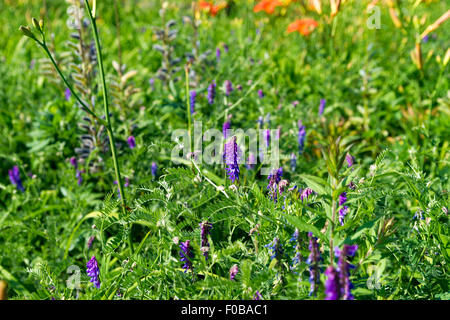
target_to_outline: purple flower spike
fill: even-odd
[[[259,291],[255,291],[257,292],[255,293],[252,300],[261,300],[262,298],[261,293],[260,295]]]
[[[213,81],[208,87],[207,94],[207,98],[209,105],[212,105],[214,103],[215,95],[215,91],[216,85]]]
[[[228,97],[230,95],[233,90],[232,82],[230,80],[226,80],[225,83],[225,93]]]
[[[228,116],[227,121],[226,120],[223,124],[223,127],[222,127],[224,139],[227,139],[228,137],[228,135],[227,130],[231,129],[231,116],[232,115]]]
[[[179,247],[181,248],[180,255],[180,261],[185,263],[184,264],[182,268],[185,269],[185,273],[189,270],[193,270],[192,259],[194,258],[194,254],[190,245],[190,240],[185,241],[187,242],[181,242],[180,246]]]
[[[256,162],[257,162],[256,159],[255,155],[253,153],[249,153],[249,155],[246,166],[247,169],[250,170],[254,169]]]
[[[93,244],[94,239],[95,241],[95,236],[91,236],[88,240],[87,246],[89,250],[90,248],[91,250],[91,248]]]
[[[317,238],[313,236],[312,232],[308,233],[309,242],[309,246],[310,254],[306,262],[309,264],[310,276],[309,280],[311,285],[310,291],[310,295],[314,295],[320,282],[320,272],[319,263],[321,258],[320,255],[319,246],[317,240]]]
[[[264,246],[267,248],[269,248],[271,256],[270,257],[271,260],[275,259],[280,260],[283,256],[284,252],[284,248],[283,250],[279,237],[275,237],[272,242]]]
[[[195,111],[196,97],[197,94],[195,90],[191,90],[190,93],[190,110],[191,114],[194,114]]]
[[[269,147],[270,143],[270,129],[266,129],[264,133],[265,142],[267,147]]]
[[[338,262],[338,266],[337,270],[339,273],[340,297],[344,300],[353,300],[354,298],[351,292],[353,286],[349,278],[350,272],[350,268],[353,268],[354,266],[348,263],[347,258],[354,256],[358,247],[357,245],[346,245],[345,243],[341,252],[338,248],[337,251],[337,256],[339,257]]]
[[[155,88],[154,83],[155,85],[155,79],[154,78],[150,78],[149,81],[151,88],[154,92]]]
[[[298,123],[298,136],[299,152],[300,156],[303,152],[305,143],[306,133],[305,126],[303,126],[301,120],[299,120]]]
[[[309,196],[313,194],[314,192],[313,190],[309,188],[305,188],[302,192],[300,196],[301,201],[303,202],[303,200],[308,200]]]
[[[348,213],[349,209],[348,206],[343,206],[339,211],[339,222],[342,227],[344,225],[344,221],[345,217]]]
[[[208,253],[210,245],[207,237],[209,235],[212,228],[212,224],[206,221],[203,221],[200,225],[201,245],[201,249],[206,261],[208,258]]]
[[[76,170],[78,167],[78,163],[76,158],[75,157],[71,157],[70,159],[70,163]]]
[[[130,149],[134,149],[136,147],[136,143],[135,138],[134,136],[129,136],[127,140],[128,146],[129,144]]]
[[[259,88],[258,93],[259,98],[261,98],[261,100],[264,96],[263,90],[261,88],[260,90]]]
[[[294,172],[295,172],[297,165],[297,158],[295,153],[292,153],[291,156],[290,163],[291,171]]]
[[[220,60],[221,52],[219,48],[217,48],[216,51],[216,57],[218,63]]]
[[[91,278],[90,281],[91,282],[92,282],[94,287],[98,289],[100,288],[99,273],[99,269],[97,261],[94,255],[92,257],[87,264],[87,275]]]
[[[70,89],[66,88],[65,91],[65,100],[68,101],[69,101],[71,97],[71,93]]]
[[[326,106],[326,101],[325,99],[321,99],[320,101],[319,110],[319,116],[321,116],[323,114],[325,106]]]
[[[15,166],[10,170],[8,171],[10,180],[13,185],[16,185],[17,189],[24,193],[25,189],[25,187],[24,189],[20,176],[19,166]]]
[[[235,180],[239,180],[239,172],[240,174],[239,165],[239,159],[241,151],[237,144],[236,139],[238,138],[234,137],[229,142],[225,144],[224,157],[225,163],[227,167],[226,166],[226,171],[230,180],[231,180],[234,184]]]
[[[325,293],[326,295],[325,300],[339,300],[340,296],[340,286],[339,275],[338,273],[333,266],[329,266],[325,271],[325,275],[327,278],[325,282]]]
[[[151,173],[154,178],[156,177],[158,169],[156,162],[152,162],[151,169]]]
[[[230,280],[234,280],[239,270],[237,264],[234,264],[230,269]]]
[[[269,182],[267,188],[269,191],[270,196],[273,201],[274,199],[274,202],[277,202],[277,198],[278,194],[277,193],[278,189],[278,185],[280,182],[283,174],[283,170],[281,166],[279,169],[275,170],[275,169],[269,174],[268,178]]]
[[[354,157],[352,155],[348,154],[346,156],[346,160],[349,168],[350,167],[354,164]]]
[[[345,202],[346,204],[347,198],[347,194],[348,193],[344,192],[340,194],[339,199],[339,206],[342,206]]]

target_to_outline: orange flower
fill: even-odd
[[[211,2],[205,1],[199,1],[198,6],[199,4],[199,8],[203,10],[208,12],[212,17],[216,16],[218,12],[227,6],[227,2],[223,2],[217,5],[215,5]]]
[[[283,5],[282,4],[282,3],[276,0],[262,0],[257,4],[256,4],[253,10],[255,12],[264,11],[269,14],[273,14],[275,9],[275,7]]]
[[[297,31],[304,36],[308,36],[318,25],[317,21],[313,19],[309,18],[305,18],[305,19],[296,20],[288,26],[287,31],[289,33]]]

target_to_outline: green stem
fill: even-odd
[[[91,23],[92,29],[94,36],[97,54],[99,70],[102,83],[103,96],[105,115],[107,125],[105,126],[108,134],[116,177],[118,184],[120,196],[122,207],[122,212],[124,218],[127,214],[126,209],[127,208],[126,201],[126,197],[121,176],[120,170],[115,143],[115,140],[111,124],[109,109],[107,92],[105,76],[102,56],[99,39],[98,31],[95,18],[93,17],[91,9],[88,0],[85,0],[86,9],[88,12]],[[132,228],[133,224],[131,224],[130,229],[128,233],[128,244],[130,248],[132,255],[133,253],[132,234]]]
[[[186,65],[185,69],[185,73],[186,81],[185,79],[186,87],[186,104],[187,108],[188,126],[189,144],[189,148],[190,152],[193,152],[193,150],[191,150],[192,143],[191,132],[191,109],[189,91],[189,67],[190,66]]]

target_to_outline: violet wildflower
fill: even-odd
[[[230,80],[226,80],[225,83],[225,93],[228,97],[230,95],[233,90],[232,82]]]
[[[93,242],[95,238],[95,236],[90,236],[92,237],[89,237],[87,244],[87,248],[90,249],[91,249],[91,248],[93,244]]]
[[[256,162],[256,158],[254,154],[253,153],[249,153],[249,156],[247,160],[246,168],[249,170],[250,170],[254,169]]]
[[[301,192],[300,197],[300,198],[303,203],[303,200],[308,200],[309,196],[313,194],[315,192],[310,188],[306,188]]]
[[[424,42],[422,43],[427,43],[429,40],[429,35],[425,35],[427,36],[424,36],[422,40]]]
[[[230,52],[229,51],[229,48],[227,44],[224,44],[223,46],[225,54],[226,53]]]
[[[325,106],[326,106],[326,101],[325,99],[321,99],[320,101],[319,110],[319,116],[321,116],[323,114]]]
[[[76,169],[78,168],[78,162],[76,158],[77,157],[71,157],[69,161],[72,166]]]
[[[295,153],[292,153],[291,156],[290,163],[291,171],[294,172],[295,172],[297,164],[297,158]]]
[[[305,126],[303,126],[301,120],[299,120],[298,123],[298,136],[299,152],[300,156],[303,152],[305,143],[306,133]]]
[[[339,197],[339,206],[342,206],[345,202],[346,204],[347,198],[347,194],[348,193],[344,192],[340,194]]]
[[[342,206],[344,207],[342,207],[339,211],[339,222],[341,226],[344,225],[344,219],[348,212],[348,206],[347,206],[343,206],[345,204],[347,200],[347,194],[348,193],[344,192],[340,194],[339,199],[339,206]]]
[[[342,227],[344,225],[344,221],[345,217],[348,213],[349,209],[348,206],[343,206],[339,211],[339,222]]]
[[[216,57],[218,63],[220,60],[221,52],[219,48],[217,48],[216,51]]]
[[[234,264],[230,269],[230,280],[234,280],[239,270],[237,264]]]
[[[269,147],[270,143],[270,129],[266,129],[264,133],[264,137],[267,148]]]
[[[277,237],[275,237],[272,242],[264,246],[267,248],[269,248],[271,256],[270,257],[271,260],[276,259],[279,261],[282,257],[284,253],[284,249],[283,249],[279,238]]]
[[[310,254],[306,262],[309,264],[310,275],[309,279],[311,286],[310,291],[310,295],[315,294],[318,286],[320,282],[320,267],[319,269],[320,255],[319,246],[317,240],[317,238],[313,236],[312,232],[308,233],[309,242],[309,246]]]
[[[291,270],[293,270],[301,263],[302,259],[300,244],[299,237],[299,230],[296,228],[294,233],[290,241],[294,243],[295,254],[292,260],[292,263]]]
[[[206,221],[204,221],[198,225],[200,225],[201,248],[206,261],[208,258],[208,253],[210,245],[207,237],[209,235],[212,228],[212,224]]]
[[[208,87],[207,94],[207,99],[209,104],[212,105],[214,103],[215,95],[215,91],[216,85],[213,81]]]
[[[156,177],[158,169],[156,162],[152,162],[151,169],[151,174],[153,177],[154,178]]]
[[[339,275],[335,268],[334,267],[330,265],[325,271],[325,275],[327,278],[325,282],[325,293],[326,295],[325,300],[339,300],[340,296],[340,286]]]
[[[340,297],[344,300],[353,300],[354,298],[351,292],[353,286],[349,279],[350,271],[351,268],[354,268],[354,266],[348,263],[347,258],[354,256],[358,247],[357,245],[350,245],[344,244],[342,250],[336,247],[335,250],[335,254],[339,257],[338,262],[338,266],[337,270],[339,273]]]
[[[154,92],[155,88],[154,83],[155,85],[155,79],[154,78],[150,78],[149,81],[151,88]]]
[[[256,291],[252,299],[253,300],[261,300],[262,298],[261,293],[260,295],[259,291]]]
[[[242,85],[239,84],[236,86],[237,90],[242,91],[243,88]]]
[[[283,176],[283,170],[281,166],[278,170],[275,169],[269,174],[268,178],[269,182],[267,188],[271,197],[271,198],[275,203],[277,200],[277,190],[278,184],[281,180],[282,174]]]
[[[130,136],[127,138],[127,142],[128,144],[130,149],[134,149],[136,147],[136,143],[135,138],[134,136]]]
[[[226,171],[230,179],[234,184],[235,180],[239,180],[239,172],[240,174],[239,166],[238,161],[239,163],[240,150],[238,146],[236,141],[236,137],[234,137],[227,143],[225,143],[224,157],[225,163],[227,166]]]
[[[222,128],[223,132],[223,136],[225,140],[226,139],[228,138],[228,133],[227,131],[231,129],[231,115],[229,115],[227,119],[223,124]]]
[[[195,90],[191,90],[190,93],[190,110],[191,114],[194,114],[195,111],[196,97],[197,94]]]
[[[346,161],[348,165],[348,167],[351,167],[354,163],[354,157],[352,155],[348,154],[347,153],[345,160],[346,158]]]
[[[259,98],[261,98],[261,100],[264,96],[263,90],[261,88],[260,90],[259,88],[258,93]]]
[[[181,250],[179,254],[180,254],[180,261],[185,263],[182,267],[182,268],[186,270],[183,272],[187,272],[189,270],[193,270],[192,259],[194,258],[194,254],[190,245],[190,240],[185,241],[187,242],[181,242],[180,246]]]
[[[16,185],[17,189],[24,193],[25,189],[25,187],[24,189],[20,176],[19,166],[15,166],[14,165],[12,169],[8,171],[10,180],[13,185]]]
[[[69,101],[71,97],[71,93],[70,89],[66,88],[65,91],[65,100],[68,101]]]
[[[86,172],[83,170],[76,170],[76,174],[77,184],[80,185],[82,184],[83,180],[82,174]]]
[[[92,282],[95,288],[99,289],[100,287],[99,274],[99,270],[98,263],[94,255],[92,257],[87,264],[87,275],[91,278],[90,281],[91,282]]]
[[[263,126],[264,122],[264,117],[262,116],[260,116],[257,121],[258,124],[260,128]]]

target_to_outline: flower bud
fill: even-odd
[[[32,19],[32,23],[35,28],[40,32],[42,32],[42,30],[37,19],[33,17]]]
[[[21,26],[20,26],[19,30],[26,36],[35,40],[36,40],[36,38],[32,32],[29,27]]]

